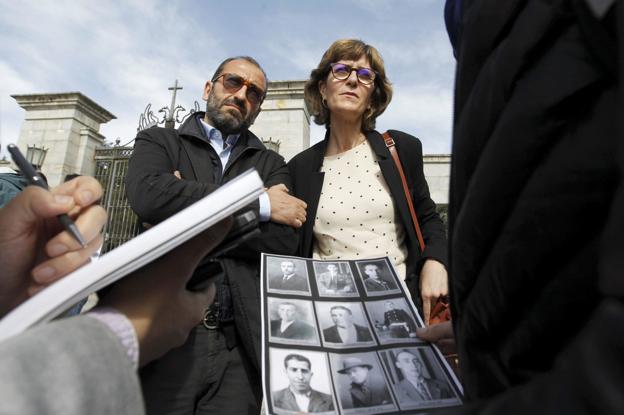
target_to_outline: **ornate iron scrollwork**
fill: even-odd
[[[166,106],[158,110],[158,116],[152,109],[152,103],[148,104],[139,118],[139,124],[137,128],[137,132],[155,126],[164,126],[168,119],[173,119],[176,124],[181,124],[191,115],[196,112],[200,111],[200,104],[195,100],[193,108],[187,111],[183,106],[177,105],[174,110],[173,116],[169,117],[170,108]]]

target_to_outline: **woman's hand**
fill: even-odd
[[[424,264],[420,276],[420,290],[423,307],[424,320],[426,325],[429,325],[430,313],[432,308],[440,296],[444,296],[448,294],[448,275],[445,266],[436,260],[431,259],[427,259]]]

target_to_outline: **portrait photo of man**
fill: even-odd
[[[320,295],[329,296],[352,296],[357,295],[354,280],[349,268],[348,263],[314,263],[317,285]]]
[[[359,307],[359,304],[338,304],[330,307],[329,312],[333,325],[323,329],[323,337],[325,342],[329,343],[352,344],[360,342],[371,342],[373,339],[368,326],[359,325],[354,322],[354,316],[351,307]],[[360,309],[360,315],[364,318]]]
[[[424,364],[422,355],[417,348],[412,348],[408,349],[401,349],[390,352],[388,354],[397,372],[398,381],[395,385],[395,389],[399,403],[417,403],[425,401],[437,400],[455,398],[448,381],[436,379],[432,377],[433,371],[431,368],[427,371]],[[427,376],[424,374],[428,372]]]
[[[306,321],[311,321],[311,318],[303,318],[299,309],[299,306],[306,303],[283,300],[279,300],[271,299],[270,308],[275,309],[278,318],[270,320],[270,333],[271,337],[281,339],[304,340],[311,341],[316,339],[316,331],[314,327]],[[309,317],[311,311],[306,310]]]
[[[386,382],[383,375],[383,371],[377,362],[376,358],[368,358],[353,356],[347,356],[338,358],[340,368],[337,373],[348,379],[348,398],[346,393],[341,394],[341,401],[342,407],[346,409],[355,408],[363,408],[393,404]],[[341,386],[345,383],[343,379]]]
[[[298,353],[290,353],[285,356],[283,360],[283,371],[288,381],[288,386],[284,388],[272,392],[272,402],[274,407],[285,410],[307,413],[316,413],[329,412],[334,410],[334,405],[332,396],[312,388],[311,383],[314,373],[313,373],[311,360],[307,357]]]
[[[288,291],[300,293],[310,293],[307,273],[305,267],[305,261],[287,258],[269,257],[267,260],[267,272],[269,276],[268,285],[269,290],[282,291]]]
[[[358,262],[357,265],[365,287],[366,291],[370,293],[381,292],[381,293],[389,291],[397,291],[399,288],[396,281],[391,274],[387,263],[383,260]]]

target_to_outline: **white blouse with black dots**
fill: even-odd
[[[321,171],[325,172],[323,184],[313,230],[314,236],[313,257],[319,259],[356,259],[388,256],[393,262],[401,278],[405,279],[405,261],[408,253],[404,242],[405,234],[388,187],[381,172],[374,153],[366,140],[363,143],[343,153],[325,157]]]

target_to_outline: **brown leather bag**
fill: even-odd
[[[431,310],[429,323],[430,325],[442,323],[451,320],[451,315],[448,297],[444,296],[445,297],[440,297],[434,306]]]

